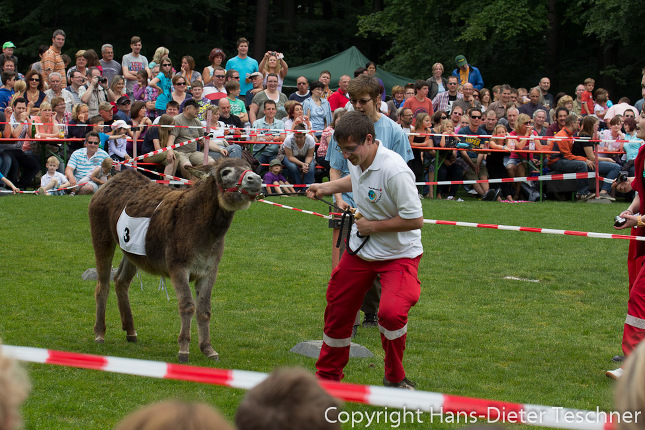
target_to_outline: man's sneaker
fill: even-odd
[[[377,327],[378,323],[377,314],[373,313],[365,313],[365,315],[364,319],[362,323],[362,327],[366,328],[373,327]]]
[[[606,372],[606,376],[612,379],[617,380],[621,377],[623,373],[623,369],[621,368],[616,368],[618,369],[608,371]]]
[[[584,194],[577,194],[576,196],[576,200],[581,201],[587,201],[587,200],[595,198],[595,194],[590,192],[588,192]]]
[[[416,383],[405,378],[401,381],[397,383],[393,383],[389,381],[384,377],[383,382],[384,386],[389,387],[395,388],[399,388],[411,390],[415,390],[416,384]]]
[[[472,187],[469,191],[468,189],[468,194],[473,195],[478,195],[477,191],[473,188]]]
[[[601,199],[605,199],[613,202],[613,201],[617,200],[615,198],[611,196],[608,192],[604,191],[601,191],[599,194],[599,198]]]
[[[623,355],[617,355],[612,358],[612,361],[617,362],[623,362],[625,360],[625,356]]]

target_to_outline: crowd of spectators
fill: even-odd
[[[19,73],[13,42],[5,42],[1,56],[0,129],[6,140],[0,143],[0,173],[19,188],[37,187],[38,176],[44,173],[45,162],[51,155],[58,159],[58,169],[73,186],[83,178],[67,167],[77,168],[79,157],[72,154],[83,148],[83,165],[100,166],[104,153],[121,163],[138,154],[192,139],[198,140],[149,160],[163,165],[164,174],[188,176],[184,166],[203,162],[204,129],[210,116],[214,137],[209,144],[210,162],[222,157],[255,158],[263,172],[276,157],[285,167],[286,180],[298,185],[329,174],[329,136],[333,140],[332,115],[341,108],[350,111],[367,103],[369,99],[352,99],[348,91],[350,82],[363,74],[376,80],[380,88],[376,110],[399,125],[410,136],[407,144],[415,147],[413,160],[408,161],[419,182],[436,180],[481,180],[523,176],[537,172],[586,172],[598,169],[608,178],[616,177],[621,169],[628,171],[642,141],[636,137],[635,117],[640,116],[643,98],[633,105],[626,96],[613,105],[608,91],[595,87],[595,80],[589,77],[575,88],[575,94],[551,94],[551,81],[545,76],[532,88],[514,88],[505,83],[486,89],[482,73],[462,55],[456,56],[454,69],[447,75],[442,63],[433,64],[430,78],[386,89],[373,62],[338,77],[336,90],[331,89],[332,73],[322,69],[316,82],[299,75],[296,91],[287,96],[282,85],[289,67],[282,52],[267,51],[259,63],[248,55],[249,41],[241,37],[237,42],[237,55],[229,59],[221,48],[213,48],[203,71],[191,55],[183,55],[176,71],[167,48],[158,46],[150,62],[142,53],[142,39],[132,36],[129,50],[118,63],[113,45],[103,44],[99,55],[92,49],[80,50],[73,54],[74,62],[63,53],[66,35],[61,29],[54,32],[51,45],[39,48],[40,61],[25,67],[24,74]],[[523,199],[520,183],[512,190],[485,183],[466,188],[469,194],[490,200]],[[435,195],[433,187],[424,186],[418,188],[420,196],[455,199],[459,186],[439,187]],[[578,180],[577,199],[584,200],[592,197],[586,180]],[[164,115],[163,126],[184,125],[187,131],[162,132],[155,127]],[[99,132],[99,148],[87,150],[89,131]],[[538,156],[516,150],[555,151],[541,165]],[[489,145],[498,123],[506,128],[506,136]],[[246,144],[229,143],[224,138],[249,136]],[[500,160],[504,168],[488,169],[489,160]],[[611,189],[604,186],[600,197],[612,200]],[[582,121],[586,117],[595,118],[584,131]],[[589,141],[598,143],[599,161]],[[71,192],[84,193],[90,189],[70,188]],[[421,128],[417,124],[418,115],[425,114]],[[299,132],[307,135],[300,146]],[[308,152],[313,141],[314,155]],[[493,144],[502,155],[493,153]],[[293,154],[303,152],[302,160]],[[641,85],[645,96],[645,77]]]

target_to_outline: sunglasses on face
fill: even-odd
[[[31,78],[30,81],[33,82],[38,82],[41,80],[37,78]]]
[[[185,86],[186,84],[186,82],[178,82],[174,85],[179,86]]]

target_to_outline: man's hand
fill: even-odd
[[[617,226],[619,227],[614,226],[615,229],[620,230],[634,227],[638,224],[637,216],[631,214],[627,211],[624,212],[619,215],[626,220],[625,224],[621,225],[623,226]]]
[[[595,170],[595,166],[594,162],[588,159],[585,161],[590,171],[591,170]]]
[[[322,191],[323,185],[323,184],[317,183],[313,184],[308,188],[305,195],[311,199],[315,199],[318,197],[324,197],[326,194]]]

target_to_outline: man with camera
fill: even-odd
[[[101,72],[96,68],[91,68],[91,76],[87,88],[81,97],[82,102],[88,105],[90,118],[99,114],[99,106],[101,103],[109,101],[108,94],[108,82],[107,78],[101,76]]]

